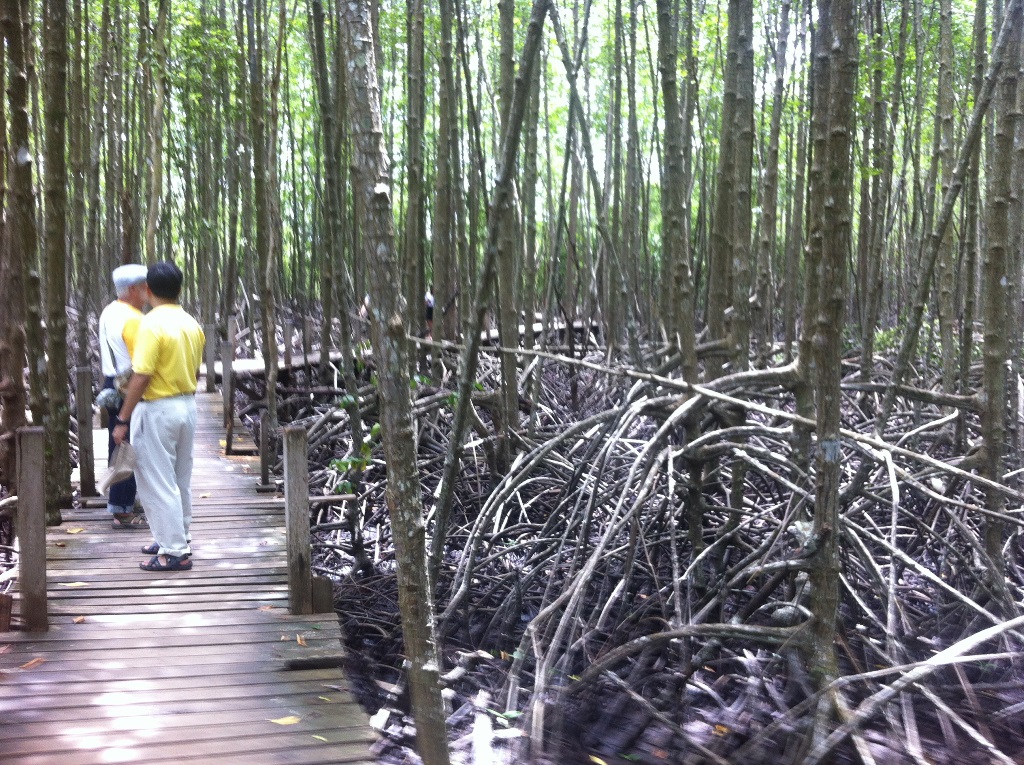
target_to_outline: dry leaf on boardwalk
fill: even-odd
[[[78,616],[74,618],[73,622],[76,624],[80,624],[86,622],[86,616]]]
[[[76,534],[84,532],[85,530],[84,528],[76,527],[74,528],[70,528],[66,529],[66,533],[71,534]]]
[[[284,717],[275,719],[268,720],[271,722],[280,725],[291,725],[296,724],[301,721],[302,718],[294,715]]]
[[[22,669],[32,669],[39,666],[44,663],[45,663],[46,659],[41,657],[37,657],[24,664],[19,667]]]
[[[307,646],[307,643],[304,637],[300,635],[296,635],[296,641],[298,645],[303,646]]]

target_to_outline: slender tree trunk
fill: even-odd
[[[7,310],[0,312],[0,481],[13,494],[17,494],[17,477],[14,441],[16,430],[26,424],[27,394],[24,383],[24,374],[26,353],[23,261],[8,232],[8,218],[0,215],[0,300]],[[11,173],[13,157],[8,139],[8,111],[0,100],[0,144],[6,161],[0,164],[0,210],[6,209],[8,182]],[[11,18],[12,4],[6,0],[0,6],[0,65],[0,92],[7,92],[10,51],[6,38],[14,23]]]
[[[854,108],[858,69],[858,44],[855,0],[818,0],[820,30],[817,35],[814,76],[816,109],[822,110],[815,120],[815,182],[810,190],[814,212],[812,237],[821,241],[819,295],[814,348],[817,437],[817,482],[815,495],[814,528],[818,545],[810,570],[812,623],[809,639],[810,668],[817,686],[824,687],[838,673],[835,646],[839,596],[839,487],[842,464],[841,431],[842,330],[845,316],[847,273],[852,237],[851,193],[852,189],[851,155],[856,115]]]
[[[453,50],[454,14],[451,0],[441,0],[439,5],[441,30],[440,49],[440,66],[438,70],[438,134],[436,152],[435,200],[433,220],[433,270],[432,291],[435,301],[433,316],[433,334],[436,339],[455,340],[458,334],[459,321],[456,307],[459,290],[459,278],[456,222],[462,215],[455,206],[455,190],[454,174],[458,155],[453,148],[457,129],[456,93],[454,85],[455,72]],[[422,285],[418,285],[416,293],[412,293],[410,299],[417,310],[417,321],[423,321]]]
[[[168,21],[170,0],[159,0],[157,25],[154,35],[154,60],[152,64],[153,99],[152,114],[149,126],[150,130],[149,161],[149,197],[147,209],[146,242],[146,258],[149,263],[156,262],[159,258],[156,248],[156,236],[163,191],[163,142],[164,102],[168,52]]]
[[[449,762],[444,712],[439,683],[440,660],[434,639],[432,597],[427,575],[425,537],[410,398],[404,316],[401,294],[387,287],[399,282],[400,272],[395,248],[389,177],[380,116],[380,98],[369,10],[365,2],[350,2],[343,5],[342,34],[351,86],[348,114],[353,130],[353,164],[357,171],[357,195],[360,199],[362,246],[371,271],[371,337],[379,375],[378,380],[383,445],[388,466],[387,499],[396,548],[399,583],[399,600],[419,753],[426,765],[445,765]]]
[[[66,148],[68,37],[68,0],[47,0],[44,19],[45,71],[45,201],[45,276],[47,319],[47,366],[50,409],[46,429],[47,464],[52,478],[47,484],[46,500],[48,520],[52,523],[60,523],[60,507],[71,500],[69,443],[70,421],[67,321],[67,195]]]
[[[96,309],[95,280],[87,278],[85,241],[86,203],[85,195],[87,170],[86,161],[88,101],[85,96],[85,67],[89,57],[86,47],[84,0],[74,0],[70,50],[68,104],[68,157],[71,167],[71,209],[69,219],[70,260],[74,269],[74,280],[83,286],[79,293],[79,316],[76,329],[78,348],[77,365],[82,366],[88,365],[89,325],[88,318]]]
[[[936,128],[939,132],[939,156],[941,164],[941,191],[946,194],[952,182],[955,165],[953,153],[953,51],[952,0],[940,0],[939,73],[937,91],[937,121]],[[938,277],[938,312],[942,369],[942,388],[945,393],[955,392],[957,380],[957,351],[955,337],[955,303],[956,265],[954,261],[954,241],[953,232],[947,228],[941,239],[937,263]]]
[[[496,303],[500,343],[505,348],[514,349],[519,347],[517,296],[516,292],[518,241],[514,199],[507,205],[491,211],[500,221],[497,264],[497,298]],[[519,427],[518,386],[518,358],[514,352],[501,353],[501,392],[500,423],[496,423],[497,466],[499,474],[503,474],[511,463],[512,445],[510,432]],[[499,0],[500,63],[499,87],[502,135],[506,132],[513,97],[515,68],[514,53],[515,27],[515,3],[511,0]]]
[[[407,202],[404,232],[404,292],[407,302],[406,325],[415,333],[420,331],[422,316],[417,296],[423,293],[425,221],[424,200],[424,166],[425,71],[424,60],[424,0],[407,0],[407,29],[409,53],[406,77],[408,94],[406,100],[407,125]],[[435,203],[434,227],[446,227],[448,223],[447,199],[438,198]],[[438,185],[442,175],[447,176],[447,157],[438,146]],[[446,115],[441,114],[439,133],[443,135],[448,128]],[[435,242],[434,258],[436,267],[438,254]],[[442,100],[444,86],[442,81]]]
[[[38,250],[38,235],[35,198],[33,188],[33,155],[29,124],[29,63],[26,44],[27,0],[4,0],[0,10],[0,20],[6,40],[9,66],[8,98],[9,102],[10,136],[8,148],[8,177],[10,182],[12,210],[9,221],[11,228],[10,244],[15,265],[11,272],[16,281],[20,278],[20,289],[15,298],[21,309],[13,313],[24,318],[15,322],[24,326],[25,344],[22,348],[27,353],[29,376],[29,403],[34,423],[46,423],[48,414],[48,394],[42,312],[37,256]],[[60,523],[47,507],[47,524]],[[23,364],[15,385],[20,384],[25,356],[11,362]],[[15,337],[14,347],[20,343]]]
[[[791,210],[786,246],[786,253],[783,304],[784,359],[788,364],[792,359],[793,344],[797,341],[797,301],[801,255],[804,248],[804,208],[805,172],[807,164],[807,121],[804,117],[807,85],[806,76],[801,75],[799,105],[795,122],[796,142],[796,153]],[[806,46],[806,14],[801,14],[800,31],[797,38],[800,43],[800,65],[796,71],[803,71]]]
[[[274,253],[270,206],[268,177],[269,173],[267,144],[269,139],[266,122],[266,105],[264,95],[263,47],[262,36],[257,34],[254,0],[246,0],[246,25],[248,56],[248,75],[250,94],[250,132],[253,148],[253,185],[255,198],[256,220],[257,282],[261,306],[263,330],[263,351],[266,386],[266,400],[272,428],[277,428],[277,408],[276,385],[278,359],[274,309]]]
[[[753,37],[753,2],[738,2],[730,7],[730,29],[736,24],[736,67],[735,80],[736,96],[734,118],[734,201],[732,247],[733,270],[731,303],[734,314],[731,331],[733,364],[737,371],[749,370],[750,354],[750,296],[753,282],[751,248],[752,210],[752,184],[754,117],[754,60]]]
[[[965,204],[965,254],[964,267],[965,277],[963,314],[961,319],[959,357],[959,393],[966,393],[971,388],[970,379],[971,357],[974,346],[974,323],[976,312],[976,277],[978,258],[978,229],[980,194],[980,146],[971,147]],[[974,67],[972,88],[975,101],[980,94],[984,78],[987,40],[987,0],[978,0],[975,10],[974,25]],[[962,415],[958,418],[956,439],[958,447],[962,448],[966,441],[967,427],[966,417]]]
[[[770,267],[775,255],[777,222],[779,149],[785,93],[785,74],[788,63],[787,53],[790,24],[790,0],[783,0],[774,60],[775,66],[775,78],[768,146],[761,197],[760,241],[757,259],[758,273],[756,289],[758,318],[754,331],[757,338],[757,347],[759,366],[766,367],[770,358],[773,339],[773,319],[770,302]]]
[[[980,472],[982,477],[1001,483],[1005,451],[1007,390],[1006,361],[1008,357],[1007,316],[1010,309],[1009,261],[1010,227],[1011,163],[1005,160],[992,163],[987,192],[987,244],[982,277],[982,308],[984,319],[983,376],[984,408],[982,412],[982,433],[983,455]],[[1007,11],[1007,20],[1012,30],[1003,67],[995,109],[994,151],[996,157],[1011,158],[1015,131],[1017,91],[1021,50],[1021,13],[1019,5]],[[991,580],[998,589],[1003,590],[1003,541],[1006,523],[997,517],[985,516],[985,545],[992,565]],[[986,507],[997,515],[1004,510],[1006,499],[1001,491],[986,489]]]
[[[740,8],[744,0],[729,0],[728,15],[727,51],[724,74],[724,89],[721,117],[713,226],[708,261],[708,295],[707,322],[710,340],[725,340],[728,333],[726,314],[733,293],[732,284],[735,259],[735,236],[737,145],[736,131],[737,85],[741,19]],[[722,375],[722,361],[715,355],[707,361],[707,376],[712,379]]]

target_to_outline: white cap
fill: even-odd
[[[146,281],[148,270],[146,266],[139,264],[130,264],[120,266],[112,271],[112,276],[115,289],[118,294],[132,286]]]

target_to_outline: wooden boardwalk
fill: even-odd
[[[64,511],[64,525],[47,530],[49,633],[0,632],[0,763],[7,765],[88,765],[103,763],[200,763],[218,765],[373,763],[369,747],[375,739],[339,668],[309,669],[310,661],[341,654],[338,621],[333,614],[299,617],[288,614],[283,499],[256,493],[260,465],[253,457],[224,457],[220,394],[200,394],[194,478],[193,570],[174,573],[143,573],[137,564],[147,558],[139,549],[152,540],[147,530],[113,530],[104,506],[92,501],[86,509]],[[97,477],[105,472],[106,431],[97,433]]]

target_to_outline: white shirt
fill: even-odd
[[[133,339],[139,321],[143,313],[127,303],[120,300],[116,300],[105,307],[99,318],[99,342],[102,374],[106,377],[115,377],[131,368],[131,357],[125,339],[125,326],[131,320],[134,324],[129,333]]]

